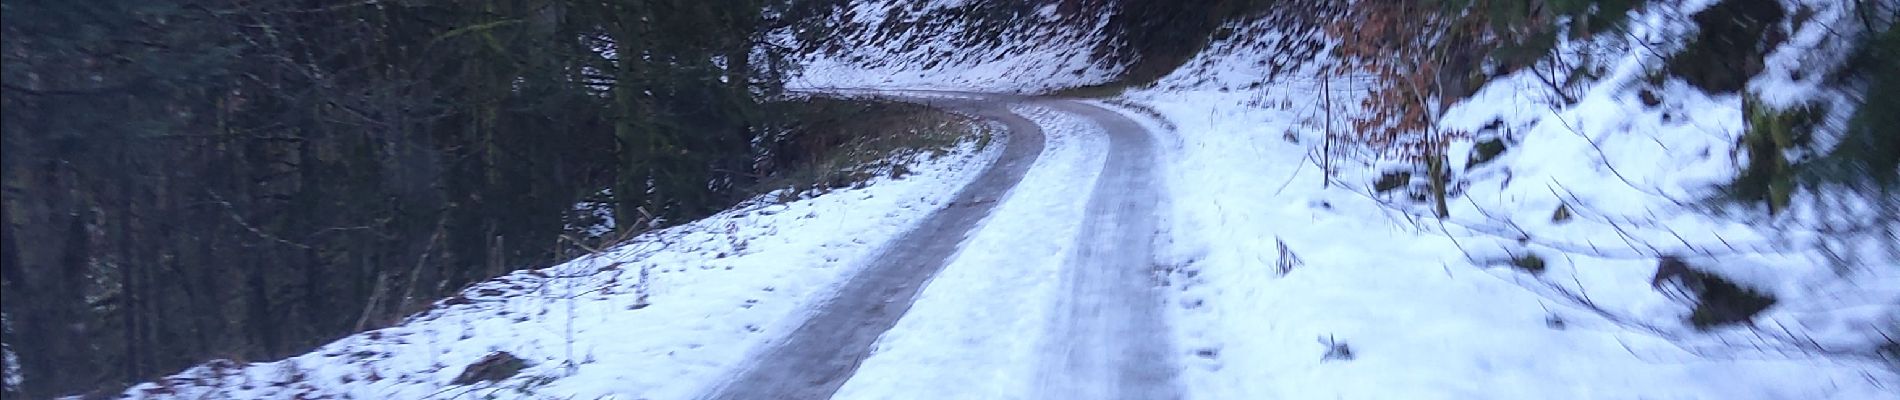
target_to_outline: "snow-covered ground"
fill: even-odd
[[[1511,144],[1498,160],[1468,169],[1464,164],[1471,142],[1456,144],[1451,154],[1461,191],[1452,197],[1451,217],[1441,222],[1402,194],[1378,195],[1370,188],[1386,163],[1349,153],[1329,189],[1315,161],[1322,91],[1310,74],[1268,82],[1258,60],[1272,57],[1230,40],[1153,86],[1117,98],[1129,113],[1162,115],[1174,136],[1162,140],[1174,203],[1172,243],[1163,250],[1177,291],[1173,325],[1186,358],[1185,385],[1196,398],[1596,399],[1600,398],[1891,399],[1900,386],[1891,362],[1854,354],[1824,354],[1823,348],[1864,352],[1900,328],[1900,270],[1886,257],[1840,272],[1815,250],[1817,217],[1800,213],[1773,219],[1760,210],[1730,209],[1713,214],[1694,205],[1738,173],[1732,155],[1744,123],[1740,95],[1710,96],[1673,79],[1657,88],[1642,82],[1662,61],[1653,53],[1634,49],[1606,62],[1610,74],[1585,89],[1576,105],[1550,107],[1543,86],[1524,74],[1496,81],[1446,115],[1445,126],[1501,135]],[[1691,307],[1650,285],[1660,255],[1680,255],[1692,265],[1780,299],[1749,327],[1723,327],[1700,333],[1685,321]],[[1680,42],[1660,14],[1639,15],[1638,34],[1609,40]],[[1510,267],[1509,259],[1530,254],[1548,261],[1541,275]],[[1645,108],[1637,93],[1645,88],[1661,95],[1663,105]],[[1823,96],[1764,84],[1777,97]],[[1335,103],[1350,105],[1351,89],[1334,86]],[[1845,237],[1871,248],[1885,236]],[[1757,80],[1787,76],[1784,62]],[[1573,217],[1553,220],[1561,203]],[[1496,119],[1501,130],[1481,130]]]
[[[127,390],[135,398],[354,398],[365,399],[478,398],[690,398],[761,346],[797,325],[805,311],[875,254],[888,239],[902,233],[939,208],[995,158],[1006,137],[980,147],[973,138],[945,156],[915,155],[905,179],[878,178],[866,188],[843,190],[783,204],[769,202],[773,193],[709,218],[639,236],[626,245],[546,269],[519,272],[476,285],[397,326],[356,334],[287,360],[242,365],[218,361]],[[507,381],[449,385],[471,363],[498,350],[526,360],[529,366]],[[637,307],[644,274],[649,305]]]

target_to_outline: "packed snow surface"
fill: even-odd
[[[1058,298],[1063,266],[1072,255],[1079,229],[1095,179],[1101,171],[1107,148],[1106,139],[1083,120],[1040,107],[1020,106],[1015,110],[1043,126],[1047,149],[1018,186],[965,244],[965,248],[925,289],[908,314],[878,341],[875,355],[867,359],[834,398],[843,399],[958,399],[962,398],[1028,399],[1034,386],[1043,338],[1034,333],[1047,331]]]

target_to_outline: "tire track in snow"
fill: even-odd
[[[1036,381],[1040,398],[1161,400],[1181,398],[1176,381],[1177,367],[1163,309],[1164,303],[1152,265],[1160,198],[1154,171],[1157,167],[1155,141],[1143,126],[1116,112],[1068,99],[1036,102],[1042,106],[1079,116],[1096,123],[1108,137],[1110,144],[1106,162],[1091,194],[1074,255],[1064,267],[1062,289],[1043,347],[1047,352]]]
[[[1006,101],[914,97],[908,100],[968,113],[1005,124],[1009,131],[1002,156],[958,194],[951,205],[930,215],[914,229],[892,240],[873,261],[840,287],[830,299],[818,305],[802,324],[738,371],[734,378],[712,389],[707,399],[820,399],[831,397],[872,351],[872,344],[904,315],[925,283],[948,263],[970,231],[986,217],[1004,195],[1019,182],[1042,151],[1044,140],[1039,126],[1008,110]]]
[[[1007,110],[1012,104],[1050,110],[1100,129],[1083,129],[1104,135],[1109,145],[1098,176],[1088,193],[1076,236],[1023,237],[1019,240],[1053,240],[1070,249],[1051,276],[1054,293],[1032,307],[1048,307],[1037,331],[1018,332],[971,326],[962,329],[990,330],[991,334],[1036,336],[1036,346],[1017,349],[1036,365],[1020,369],[1027,398],[1122,399],[1178,399],[1177,366],[1163,311],[1164,302],[1154,277],[1152,257],[1160,199],[1154,170],[1157,156],[1154,140],[1143,126],[1118,113],[1072,100],[1036,99],[949,92],[920,93],[916,101],[967,112],[1009,125],[1013,137],[999,162],[957,197],[959,204],[930,217],[921,227],[894,240],[879,261],[852,279],[832,301],[819,306],[810,319],[709,396],[720,399],[817,399],[833,397],[875,348],[880,338],[909,310],[925,285],[952,260],[971,231],[1020,180],[1043,149],[1042,126]],[[914,382],[855,395],[883,398],[959,398],[958,392],[995,392],[998,388],[976,388],[944,382]],[[899,360],[896,370],[881,371],[880,379],[934,380],[943,376],[914,371]],[[1013,169],[1006,185],[991,177],[1007,164]],[[1015,147],[1026,141],[1022,132],[1035,132],[1033,149]],[[961,368],[982,368],[986,365],[966,365]]]

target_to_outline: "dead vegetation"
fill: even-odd
[[[970,118],[921,105],[883,100],[813,98],[809,105],[814,116],[787,132],[784,144],[768,162],[781,166],[782,173],[764,178],[754,192],[761,193],[778,191],[780,201],[796,200],[842,188],[859,188],[878,176],[901,179],[911,173],[911,163],[919,158],[944,156],[965,140],[974,140],[979,147],[987,146],[992,136],[988,129]]]

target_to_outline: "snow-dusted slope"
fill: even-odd
[[[1643,82],[1662,60],[1633,41],[1680,42],[1685,32],[1675,23],[1701,4],[1658,8],[1637,16],[1636,36],[1607,38],[1628,51],[1606,62],[1607,76],[1587,88],[1575,105],[1550,106],[1542,85],[1526,74],[1499,79],[1449,113],[1446,125],[1506,137],[1511,145],[1496,162],[1468,168],[1463,165],[1470,142],[1453,146],[1461,194],[1452,200],[1451,217],[1441,222],[1401,194],[1379,195],[1369,188],[1385,165],[1362,155],[1346,155],[1333,187],[1325,188],[1315,160],[1324,96],[1310,70],[1266,80],[1276,54],[1257,50],[1275,37],[1270,30],[1225,41],[1156,85],[1119,98],[1131,113],[1157,113],[1176,128],[1163,145],[1171,161],[1165,167],[1174,196],[1174,226],[1164,262],[1173,268],[1175,328],[1188,361],[1184,385],[1199,398],[1599,399],[1604,398],[1870,399],[1891,397],[1900,384],[1891,365],[1868,352],[1900,326],[1900,269],[1885,258],[1868,258],[1869,264],[1839,272],[1816,250],[1818,218],[1802,211],[1773,219],[1756,209],[1713,214],[1692,205],[1738,173],[1732,155],[1744,124],[1740,95],[1709,96],[1673,79],[1656,88]],[[1780,298],[1753,326],[1697,331],[1684,321],[1691,307],[1651,286],[1660,255],[1678,255],[1700,268]],[[1797,64],[1783,59],[1817,59],[1813,24],[1770,58],[1770,70],[1753,84],[1768,97],[1813,98],[1829,94],[1780,83]],[[1540,275],[1512,268],[1509,259],[1533,254],[1548,262]],[[1351,84],[1334,83],[1334,102],[1353,105]],[[1819,18],[1838,17],[1839,2],[1805,2],[1820,8]],[[1647,89],[1659,95],[1663,104],[1646,108],[1638,94]],[[1834,235],[1861,246],[1890,237]],[[1560,203],[1571,217],[1554,221]]]
[[[1005,93],[1028,93],[1100,83],[1112,79],[1118,67],[1095,62],[1093,55],[1102,38],[1107,15],[1099,10],[1065,10],[1054,2],[1023,13],[1008,9],[1010,2],[870,0],[851,3],[831,20],[843,36],[830,39],[802,59],[804,71],[792,85],[811,89],[930,89]]]
[[[227,399],[312,398],[403,399],[442,398],[691,398],[759,346],[796,326],[808,306],[848,276],[891,237],[903,233],[940,206],[994,159],[1004,138],[980,147],[973,139],[946,156],[917,155],[906,179],[880,179],[864,189],[843,190],[779,205],[770,194],[709,218],[637,237],[628,244],[550,268],[519,272],[474,286],[399,325],[353,335],[290,359],[260,363],[213,362],[127,391],[134,398]],[[502,381],[460,385],[449,384],[472,363],[496,351],[511,353],[529,364],[519,374]],[[639,306],[643,294],[651,305]],[[638,290],[643,280],[649,293]]]

